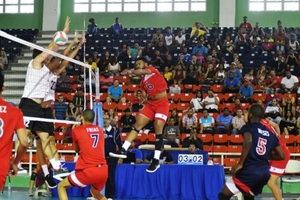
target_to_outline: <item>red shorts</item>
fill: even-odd
[[[143,108],[137,113],[143,115],[152,120],[157,119],[162,120],[166,122],[169,112],[169,104],[168,99],[164,98],[164,99],[155,100],[151,100],[147,101]]]
[[[68,177],[69,182],[74,186],[85,187],[88,185],[92,185],[96,190],[100,191],[104,188],[108,175],[108,169],[107,165],[103,165],[99,167],[93,167],[80,170],[76,170],[71,173]]]
[[[280,176],[284,174],[284,171],[290,158],[290,153],[287,147],[285,146],[281,146],[285,156],[285,159],[283,160],[271,160],[270,163],[270,172],[271,174]]]

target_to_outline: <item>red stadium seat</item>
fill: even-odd
[[[229,145],[228,148],[228,152],[231,153],[241,153],[242,151],[242,146],[240,145]]]
[[[222,103],[224,104],[219,104],[219,110],[223,111],[225,108],[228,108],[229,111],[233,113],[235,108],[235,104],[233,103]]]
[[[229,142],[232,144],[242,144],[244,139],[243,140],[243,136],[241,135],[230,135],[229,138]]]
[[[141,142],[144,143],[148,140],[148,135],[144,133],[138,133],[136,139],[136,140]]]
[[[116,107],[117,111],[123,111],[130,107],[130,104],[128,103],[118,103]]]
[[[63,132],[55,132],[54,135],[55,140],[58,142],[62,142],[64,140],[64,136],[65,137]]]
[[[237,158],[224,158],[224,166],[227,167],[231,168],[235,166],[239,161],[239,159]]]
[[[133,93],[140,89],[139,86],[140,85],[132,84],[130,85],[128,85],[127,90],[129,92]]]
[[[213,163],[216,164],[221,164],[221,158],[219,157],[215,157],[213,158],[212,159]]]
[[[72,154],[65,154],[64,157],[66,162],[74,162],[74,157],[76,157]]]
[[[178,111],[183,111],[187,110],[190,106],[190,104],[188,103],[177,103],[177,106],[176,107]]]
[[[64,150],[75,150],[75,148],[73,144],[74,143],[66,143],[64,146]]]
[[[296,135],[298,136],[295,136],[295,141],[297,146],[300,146],[300,135]]]
[[[253,93],[252,99],[256,101],[260,101],[264,102],[266,98],[266,94],[264,93],[255,93],[254,95]]]
[[[133,93],[124,93],[124,97],[125,97],[127,101],[131,102],[134,98],[134,97]]]
[[[228,152],[228,146],[226,145],[213,145],[212,150],[214,152],[224,152],[222,153]]]
[[[188,133],[181,133],[180,135],[180,139],[182,142],[185,138],[190,137],[190,134]]]
[[[148,136],[148,142],[153,143],[156,141],[156,134],[154,133],[149,133]]]
[[[204,144],[203,149],[208,152],[212,152],[212,146],[210,145],[205,145]]]
[[[213,140],[213,138],[212,134],[198,134],[197,137],[202,140],[203,143],[206,144],[211,144]]]
[[[214,133],[213,138],[214,143],[219,144],[228,144],[229,138],[229,136],[225,134],[215,134]]]
[[[192,92],[196,93],[196,92],[200,90],[202,86],[200,85],[193,85]]]
[[[57,150],[64,150],[64,148],[65,144],[56,143],[56,146]]]
[[[295,147],[293,146],[287,146],[288,150],[289,148],[290,153],[297,153],[295,151]]]
[[[192,92],[193,88],[193,84],[184,84],[183,86],[184,92],[188,92],[186,93]]]
[[[296,141],[296,137],[293,135],[281,135],[281,136],[285,141],[288,146],[295,146]]]
[[[196,96],[192,93],[182,93],[182,95],[181,93],[179,98],[180,102],[190,102],[193,97],[194,97]]]
[[[120,134],[121,138],[121,141],[125,141],[127,137],[127,134],[129,133],[124,132]]]
[[[221,93],[223,90],[223,85],[218,85],[216,84],[211,86],[211,90],[216,93]]]
[[[122,83],[123,85],[128,83],[130,80],[128,76],[115,76],[114,79],[119,81],[121,85]]]
[[[103,110],[108,111],[110,109],[114,109],[115,110],[117,106],[117,104],[113,102],[108,103],[104,102],[106,103],[103,103],[102,108],[103,106]]]
[[[108,93],[100,93],[100,101],[102,102],[106,101],[106,99],[108,95]]]
[[[168,98],[169,101],[178,102],[179,100],[180,94],[169,93],[167,94]]]

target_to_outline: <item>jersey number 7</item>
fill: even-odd
[[[93,140],[92,146],[93,148],[97,148],[98,143],[99,139],[99,134],[93,133],[94,134],[90,134],[90,136]]]

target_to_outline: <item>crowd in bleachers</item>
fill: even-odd
[[[105,112],[104,116],[111,119],[114,125],[119,127],[123,132],[127,132],[129,126],[135,122],[126,118],[135,114],[145,101],[139,88],[139,78],[122,76],[121,71],[134,67],[135,60],[139,57],[143,57],[160,70],[169,85],[168,92],[171,110],[170,117],[166,126],[166,136],[175,132],[177,145],[181,145],[180,140],[182,133],[189,133],[195,130],[198,133],[238,134],[240,129],[247,121],[247,110],[252,102],[258,102],[264,106],[268,117],[280,124],[281,131],[286,134],[298,135],[300,128],[300,101],[297,96],[300,92],[298,87],[300,72],[300,46],[298,41],[300,37],[300,28],[285,28],[279,19],[276,28],[261,28],[258,23],[253,27],[246,17],[239,27],[227,28],[207,28],[199,22],[194,23],[193,27],[185,29],[167,27],[163,29],[157,28],[123,28],[122,25],[118,26],[118,37],[114,32],[114,26],[106,29],[95,26],[91,34],[87,34],[86,52],[87,62],[100,70],[101,98]],[[76,77],[82,75],[81,67],[70,65],[66,73],[72,76],[68,83],[72,85],[70,90],[82,92],[82,87]],[[64,108],[67,113],[73,113],[74,117],[82,110],[82,106],[74,103]],[[74,96],[64,94],[65,98],[70,101]],[[153,132],[151,124],[145,128]],[[168,125],[176,128],[167,129]],[[117,18],[115,24],[119,23]]]

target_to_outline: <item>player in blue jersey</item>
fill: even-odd
[[[219,200],[228,200],[235,194],[242,192],[245,200],[254,200],[254,196],[261,193],[264,185],[266,185],[270,177],[269,166],[269,161],[272,154],[272,159],[276,159],[280,160],[284,159],[284,154],[280,146],[278,139],[274,130],[270,124],[261,123],[261,121],[264,117],[264,109],[258,104],[253,104],[249,110],[249,123],[242,127],[241,131],[244,135],[244,140],[242,154],[239,163],[232,169],[233,175],[232,179],[228,180],[225,185],[223,190],[219,194]]]

